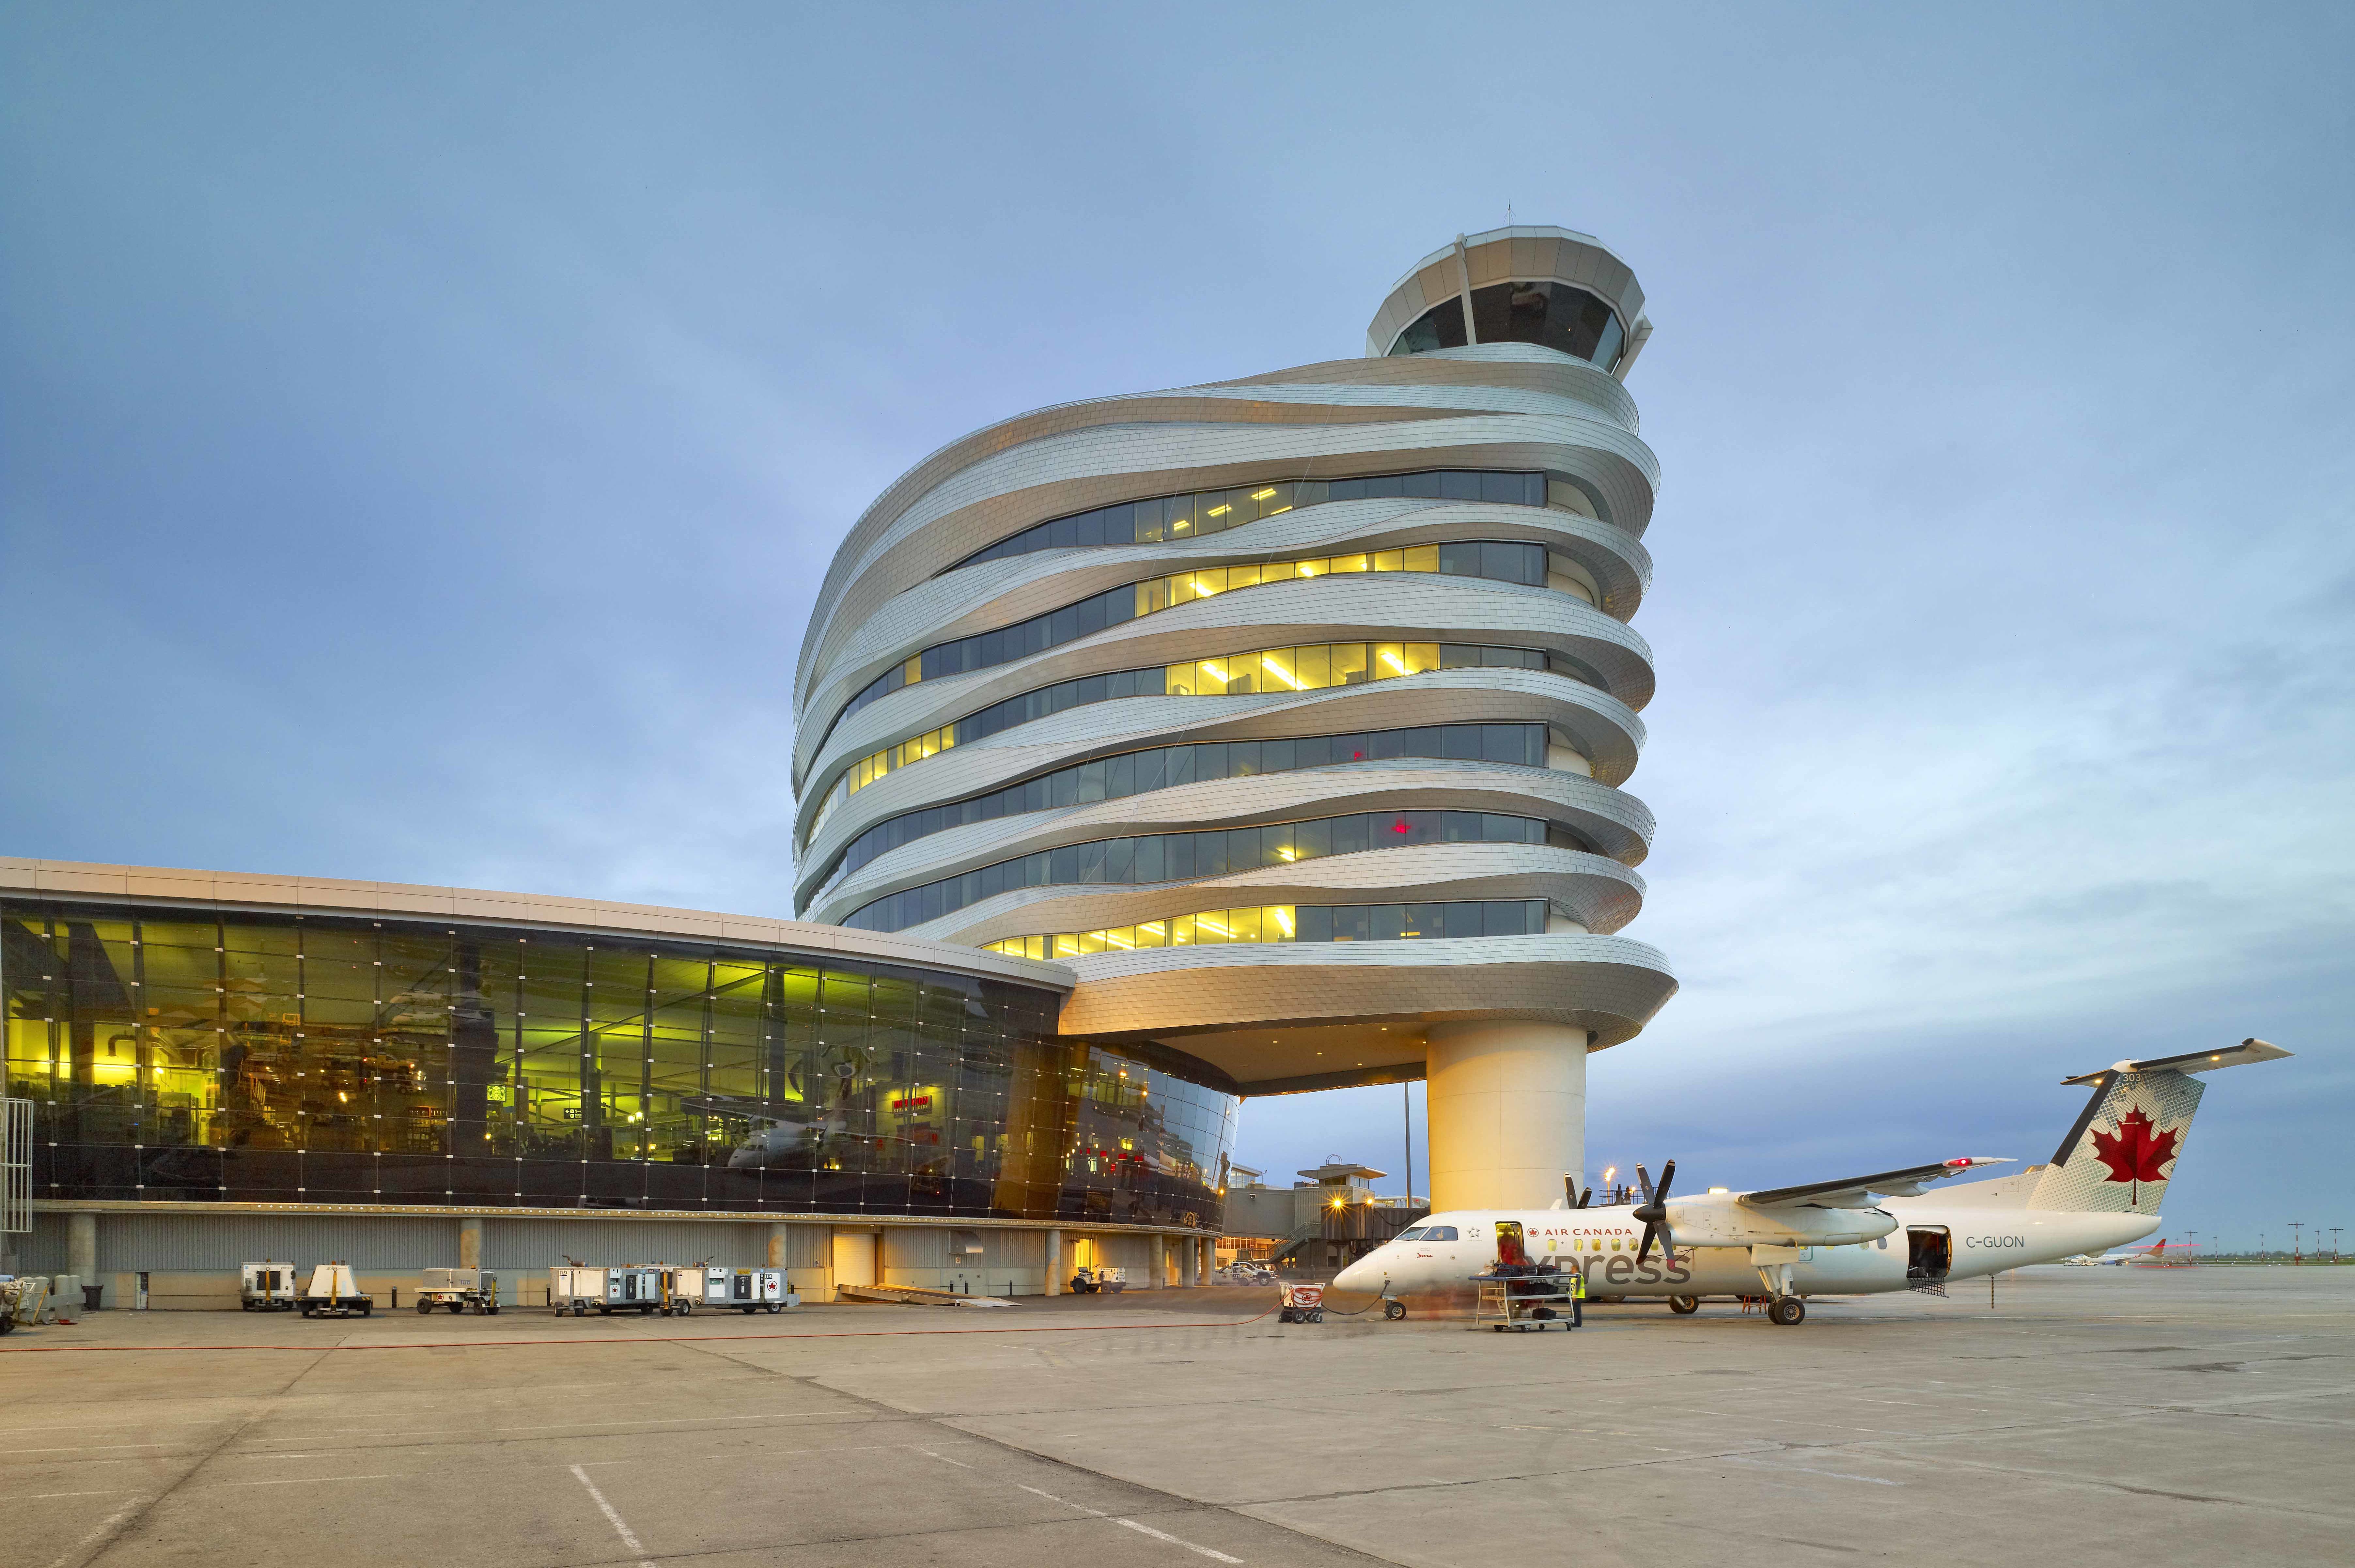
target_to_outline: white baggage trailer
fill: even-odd
[[[438,1305],[453,1314],[462,1314],[470,1307],[481,1314],[495,1315],[499,1311],[499,1287],[496,1272],[479,1269],[434,1267],[423,1270],[415,1309],[421,1315],[430,1314]]]
[[[702,1305],[711,1307],[732,1307],[749,1315],[759,1310],[773,1314],[799,1305],[800,1297],[791,1290],[784,1269],[766,1267],[734,1267],[713,1265],[703,1269]]]
[[[593,1310],[601,1315],[634,1311],[642,1315],[687,1310],[689,1302],[674,1283],[687,1272],[659,1265],[630,1265],[601,1268],[569,1264],[549,1268],[549,1305],[552,1314],[583,1316]]]
[[[293,1264],[269,1261],[241,1264],[240,1305],[244,1311],[271,1311],[292,1310],[297,1307],[298,1271]]]

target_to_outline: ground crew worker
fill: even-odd
[[[1572,1329],[1582,1327],[1582,1307],[1586,1294],[1585,1275],[1582,1267],[1572,1267],[1569,1282]]]

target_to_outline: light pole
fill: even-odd
[[[2333,1238],[2333,1260],[2335,1264],[2340,1261],[2339,1239],[2342,1227],[2330,1227],[2330,1232]]]
[[[2294,1263],[2302,1264],[2302,1229],[2305,1222],[2301,1221],[2289,1221],[2294,1234]]]

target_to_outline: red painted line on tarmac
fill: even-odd
[[[920,1329],[645,1337],[596,1340],[561,1338],[295,1346],[208,1344],[162,1346],[48,1346],[0,1348],[0,1354],[134,1353],[150,1354],[233,1351],[318,1354],[344,1351],[558,1345],[610,1347],[674,1343],[705,1343],[751,1340],[888,1337],[952,1337],[1057,1332],[1105,1332],[1240,1327],[1273,1316],[1279,1308],[1272,1307],[1252,1317],[1168,1323],[1021,1327],[964,1329]]]

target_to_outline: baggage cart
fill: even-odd
[[[1115,1294],[1124,1291],[1126,1282],[1124,1269],[1115,1265],[1091,1269],[1083,1267],[1077,1271],[1070,1286],[1074,1294]]]
[[[630,1265],[602,1268],[569,1264],[551,1267],[549,1300],[552,1313],[583,1316],[593,1310],[601,1315],[634,1311],[641,1315],[684,1310],[687,1307],[684,1294],[673,1287],[680,1275],[689,1272],[659,1265]]]
[[[416,1305],[417,1313],[427,1316],[439,1307],[456,1316],[471,1309],[479,1314],[495,1315],[499,1311],[499,1287],[496,1272],[474,1268],[436,1268],[423,1270]]]
[[[267,1312],[296,1309],[299,1270],[290,1263],[267,1261],[241,1264],[240,1310]]]
[[[763,1267],[734,1267],[713,1265],[703,1269],[702,1305],[713,1307],[732,1307],[747,1315],[760,1310],[773,1314],[799,1304],[799,1296],[791,1291],[784,1269]]]
[[[1477,1288],[1475,1325],[1485,1323],[1496,1331],[1541,1331],[1557,1327],[1567,1331],[1574,1328],[1573,1286],[1568,1274],[1537,1273],[1514,1275],[1485,1275],[1469,1276]]]
[[[304,1317],[325,1317],[371,1316],[373,1297],[358,1289],[351,1268],[340,1260],[315,1265],[305,1286],[297,1298],[298,1307]]]
[[[549,1267],[547,1303],[552,1314],[581,1316],[591,1310],[606,1310],[607,1269],[570,1264]]]

